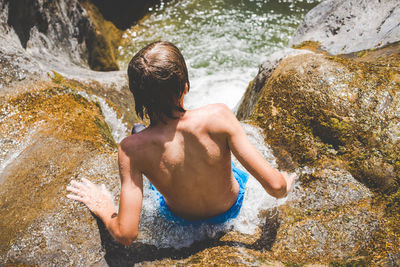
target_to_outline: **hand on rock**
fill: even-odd
[[[106,188],[104,184],[99,187],[83,177],[82,182],[72,180],[70,185],[66,189],[71,192],[71,193],[66,196],[70,199],[76,200],[83,203],[97,216],[101,218],[104,216],[109,216],[116,211],[112,197],[110,193]]]

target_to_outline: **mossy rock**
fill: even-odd
[[[0,136],[2,151],[0,168],[0,180],[2,184],[0,191],[0,214],[2,218],[0,225],[1,230],[0,241],[0,262],[12,264],[67,265],[89,265],[101,260],[102,254],[101,240],[96,222],[84,206],[67,199],[65,189],[71,180],[85,177],[96,182],[105,182],[114,192],[118,191],[118,172],[116,152],[116,145],[100,108],[77,93],[74,89],[54,83],[42,83],[39,89],[8,98],[0,107]]]
[[[123,32],[117,28],[115,26],[112,22],[104,19],[104,18],[96,6],[88,0],[81,0],[80,3],[88,13],[92,24],[92,28],[89,32],[86,37],[88,48],[88,63],[91,69],[99,71],[109,71],[118,70],[119,68],[117,61],[118,48]]]
[[[341,205],[334,209],[324,207],[318,212],[312,209],[294,208],[289,203],[282,213],[284,224],[279,230],[294,227],[300,232],[303,223],[315,216],[320,218],[319,223],[312,219],[318,227],[331,223],[329,212],[334,212],[339,218],[346,213],[365,214],[359,210],[377,211],[372,217],[380,223],[371,226],[369,239],[352,247],[357,248],[348,254],[341,252],[342,258],[329,254],[336,249],[326,247],[325,255],[293,256],[292,249],[298,248],[295,237],[292,246],[276,244],[277,255],[287,257],[288,262],[299,262],[309,263],[315,256],[318,262],[337,264],[355,261],[377,264],[386,264],[391,258],[398,259],[400,254],[399,214],[400,166],[400,126],[399,122],[400,90],[399,70],[400,64],[400,42],[378,49],[373,49],[334,57],[326,53],[312,53],[284,58],[263,85],[250,120],[264,130],[266,142],[272,146],[281,168],[292,169],[298,168],[335,169],[347,170],[359,181],[371,189],[372,194],[361,207],[359,203]],[[312,190],[317,180],[322,178],[317,175],[306,175],[301,178],[302,187]],[[301,47],[307,49],[311,46],[315,52],[316,43],[306,43]],[[283,242],[291,234],[290,230],[279,239]],[[325,195],[336,191],[320,188]],[[336,232],[328,229],[326,232],[331,235]],[[290,217],[298,218],[287,224]],[[336,183],[339,177],[331,177]],[[337,224],[347,223],[338,221]]]
[[[267,141],[277,151],[288,151],[297,166],[317,166],[327,159],[339,161],[348,168],[355,177],[369,186],[385,192],[397,191],[400,179],[399,157],[400,145],[400,136],[398,108],[400,104],[400,87],[398,79],[398,71],[400,59],[398,43],[385,48],[366,52],[360,58],[353,54],[335,57],[318,54],[301,55],[287,58],[281,62],[272,75],[264,84],[262,94],[250,118],[265,130]]]

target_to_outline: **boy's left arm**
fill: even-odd
[[[143,191],[143,181],[141,173],[133,168],[130,158],[124,149],[123,141],[118,152],[118,158],[121,181],[121,188],[119,208],[119,213],[118,215],[111,196],[103,184],[101,188],[83,178],[83,182],[72,181],[70,186],[66,188],[73,193],[66,196],[67,197],[84,203],[91,211],[101,219],[112,236],[119,242],[125,245],[129,245],[137,238],[142,205]]]

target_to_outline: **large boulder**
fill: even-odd
[[[317,6],[308,13],[290,41],[290,45],[298,45],[305,41],[310,41],[319,42],[324,50],[332,54],[344,54],[383,46],[400,40],[400,2],[396,0],[374,1],[376,0],[358,0],[354,1],[342,0],[326,0]]]
[[[378,188],[383,192],[397,191],[400,177],[399,155],[400,147],[400,127],[398,123],[399,118],[400,94],[398,71],[399,61],[399,43],[383,49],[339,57],[332,57],[319,54],[311,54],[295,56],[283,60],[263,87],[263,91],[252,116],[255,121],[265,130],[267,140],[274,148],[277,153],[283,155],[289,153],[296,166],[319,166],[327,159],[333,159],[346,166],[355,177],[373,188]]]
[[[277,228],[277,237],[270,249],[275,260],[281,258],[288,262],[375,265],[397,266],[400,261],[400,217],[400,109],[400,42],[399,26],[400,16],[398,1],[328,1],[322,3],[310,12],[296,33],[291,43],[296,48],[307,49],[311,53],[284,57],[277,62],[274,58],[263,63],[257,76],[250,84],[237,112],[238,118],[248,120],[264,129],[266,143],[271,145],[280,167],[287,170],[311,170],[309,174],[300,175],[300,190],[295,190],[290,201],[279,209],[280,224]],[[337,196],[344,201],[331,206]],[[323,204],[326,198],[333,200],[329,206]],[[349,195],[342,195],[344,189]]]
[[[257,76],[250,83],[245,93],[239,102],[237,109],[235,110],[237,118],[241,120],[248,118],[253,111],[256,103],[260,97],[262,92],[262,89],[265,83],[270,77],[275,69],[281,61],[287,57],[302,54],[310,53],[310,51],[287,48],[281,50],[276,52],[268,57],[267,60],[262,63],[259,68]]]
[[[18,50],[25,50],[29,56],[41,62],[45,65],[49,62],[56,64],[62,65],[68,62],[82,66],[90,66],[92,69],[109,71],[118,69],[115,53],[120,37],[122,33],[110,22],[105,20],[95,6],[88,0],[80,1],[76,0],[58,1],[51,1],[1,0],[0,33],[7,41],[7,47],[13,46]],[[11,50],[4,54],[12,54]],[[2,48],[3,51],[8,48]]]
[[[86,177],[92,180],[105,182],[113,191],[118,192],[118,168],[116,164],[116,145],[99,105],[84,98],[73,88],[52,83],[47,83],[32,91],[2,99],[0,110],[0,140],[1,148],[0,180],[1,184],[0,195],[1,232],[0,239],[0,262],[16,264],[65,265],[88,265],[100,260],[102,255],[102,250],[100,236],[96,222],[83,206],[66,199],[65,188],[71,179]]]

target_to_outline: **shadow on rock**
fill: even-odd
[[[100,235],[102,246],[105,251],[104,261],[99,265],[104,265],[105,263],[109,266],[131,266],[136,263],[158,261],[165,259],[179,260],[188,258],[201,251],[223,246],[236,247],[262,251],[269,251],[272,247],[276,240],[276,236],[280,225],[278,209],[268,210],[266,217],[266,222],[260,227],[262,232],[258,240],[251,244],[233,240],[227,241],[222,241],[221,239],[229,230],[219,232],[215,238],[211,238],[195,242],[189,247],[179,249],[171,248],[158,248],[153,245],[144,244],[139,242],[135,242],[129,246],[125,246],[114,240],[106,228],[104,224],[99,218],[95,217],[96,219]]]

